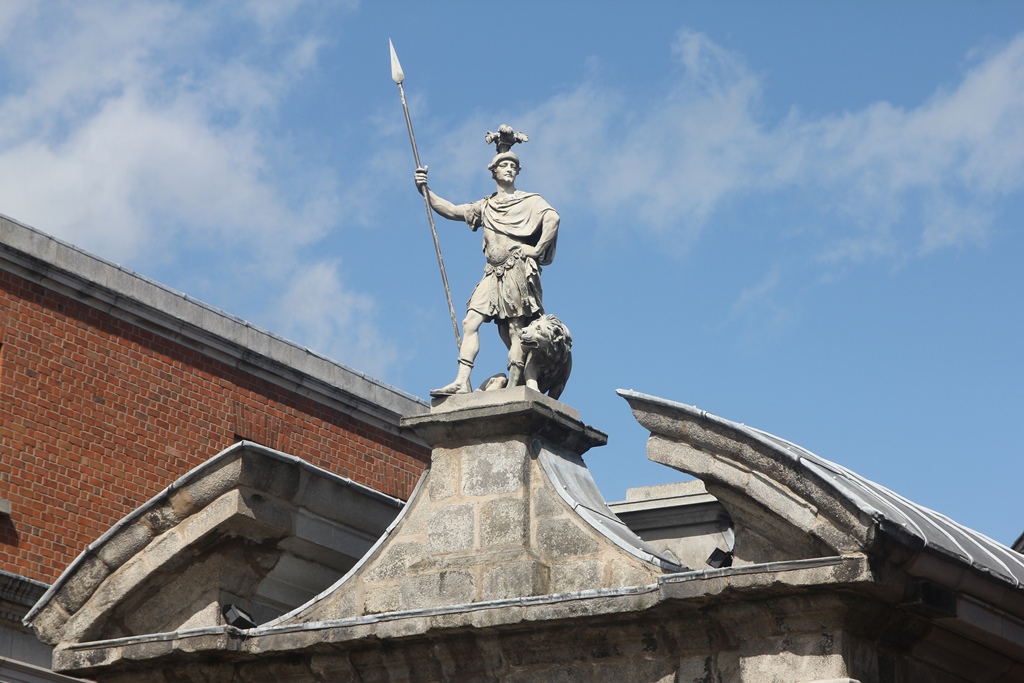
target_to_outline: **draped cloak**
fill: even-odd
[[[503,240],[492,237],[503,234],[513,244],[536,246],[540,239],[544,214],[555,210],[537,193],[516,192],[513,196],[500,197],[495,193],[470,205],[466,214],[466,221],[473,230],[484,227],[484,250],[487,260],[484,275],[468,301],[467,308],[483,315],[487,321],[515,318],[533,318],[543,313],[542,292],[540,278],[541,266],[549,265],[554,259],[557,234],[536,258],[520,256],[520,251],[495,248]]]

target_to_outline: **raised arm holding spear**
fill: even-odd
[[[428,219],[432,235],[438,263],[455,336],[457,347],[460,351],[462,345],[447,278],[430,204],[429,196],[425,191],[423,195]],[[389,38],[392,80],[397,84],[416,166],[418,170],[421,165],[408,107],[403,89],[404,74],[392,43]]]

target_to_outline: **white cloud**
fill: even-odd
[[[783,285],[783,273],[780,266],[774,265],[760,281],[742,290],[733,303],[732,312],[734,318],[756,321],[752,331],[748,329],[742,337],[749,342],[759,342],[765,334],[777,335],[791,325],[796,316],[795,304],[789,301],[782,303],[778,294]]]
[[[817,213],[813,221],[827,227],[818,250],[823,263],[906,256],[981,241],[997,215],[996,205],[1003,196],[1021,190],[1024,175],[1024,35],[1017,38],[967,71],[955,88],[938,92],[915,108],[901,109],[886,102],[865,103],[863,109],[812,119],[795,111],[781,121],[768,122],[760,115],[762,84],[741,58],[698,33],[684,29],[673,47],[677,72],[666,95],[641,101],[593,80],[509,118],[532,136],[535,144],[524,149],[522,186],[540,188],[562,206],[591,212],[598,224],[664,235],[673,248],[686,250],[726,203],[743,206],[789,198]],[[477,139],[485,114],[473,114],[474,118],[445,139],[446,156],[436,163],[459,188],[464,174],[480,172],[468,159],[480,159]]]
[[[5,211],[116,260],[130,260],[179,239],[202,240],[220,239],[266,242],[285,224],[300,222],[260,177],[262,161],[251,132],[242,129],[214,130],[203,121],[203,111],[188,100],[160,108],[153,108],[137,90],[130,89],[107,101],[92,117],[82,122],[58,145],[33,139],[0,153],[0,184]],[[287,231],[279,239],[296,239],[302,231]]]
[[[983,242],[986,236],[986,232],[993,219],[992,212],[983,208],[955,202],[940,196],[934,198],[925,209],[925,225],[921,236],[920,251],[925,254],[944,248],[960,246],[974,242]]]
[[[321,40],[314,29],[297,31],[288,23],[302,2],[258,2],[189,6],[175,2],[28,3],[0,11],[0,55],[14,76],[0,95],[0,211],[111,259],[146,272],[156,265],[186,263],[194,255],[211,254],[225,262],[216,269],[234,282],[214,282],[213,288],[260,288],[269,317],[288,311],[278,327],[313,348],[336,353],[347,362],[381,371],[395,356],[376,336],[371,301],[343,287],[334,264],[304,268],[299,250],[333,229],[338,207],[337,183],[328,169],[306,169],[283,178],[275,165],[283,143],[272,133],[276,112],[305,72],[316,66]],[[330,310],[316,309],[315,292],[330,302]],[[217,276],[191,275],[193,281]]]
[[[869,254],[902,256],[981,241],[996,216],[995,206],[1003,196],[1021,190],[1024,167],[1024,74],[1024,36],[1020,36],[966,73],[955,89],[938,92],[915,108],[900,109],[881,101],[837,117],[793,122],[770,132],[793,149],[801,149],[801,166],[792,179],[823,197],[835,213],[833,240],[822,249],[826,260],[860,259]]]
[[[303,340],[306,345],[328,355],[343,359],[346,364],[374,376],[380,376],[398,357],[397,349],[382,338],[374,319],[376,308],[372,298],[355,293],[341,282],[339,262],[318,262],[303,268],[292,280],[288,288],[275,304],[271,312],[271,320],[274,329],[289,337]]]
[[[8,92],[0,103],[0,118],[6,140],[0,148],[0,200],[6,212],[112,258],[146,263],[144,255],[174,238],[233,235],[236,240],[259,244],[276,225],[299,222],[275,188],[266,180],[263,132],[251,121],[256,111],[276,106],[295,70],[285,73],[263,70],[232,57],[219,64],[195,66],[190,49],[215,32],[214,18],[200,13],[184,14],[178,6],[167,3],[76,3],[22,15],[23,30],[37,30],[18,69],[25,87]],[[5,44],[2,56],[18,54],[20,46]]]
[[[781,270],[776,266],[771,269],[768,273],[760,282],[755,285],[743,290],[738,297],[733,306],[734,313],[741,313],[752,306],[757,306],[761,303],[769,299],[773,293],[777,290],[781,279]]]

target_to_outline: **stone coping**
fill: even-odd
[[[699,480],[628,489],[625,500],[609,502],[609,507],[617,514],[647,511],[665,511],[683,507],[691,507],[701,505],[720,505],[719,501],[705,490],[704,483]]]
[[[180,344],[349,414],[358,413],[363,419],[396,433],[398,418],[427,411],[427,403],[422,400],[198,300],[0,214],[0,266],[39,284]]]
[[[681,498],[697,497],[708,495],[704,483],[697,478],[685,481],[637,487],[627,489],[625,501],[620,501],[629,503],[647,501],[673,500]]]

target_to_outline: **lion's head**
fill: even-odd
[[[570,331],[558,318],[549,314],[541,316],[534,320],[520,332],[520,339],[523,347],[529,350],[540,349],[547,357],[556,357],[567,352],[572,347],[572,339]]]

